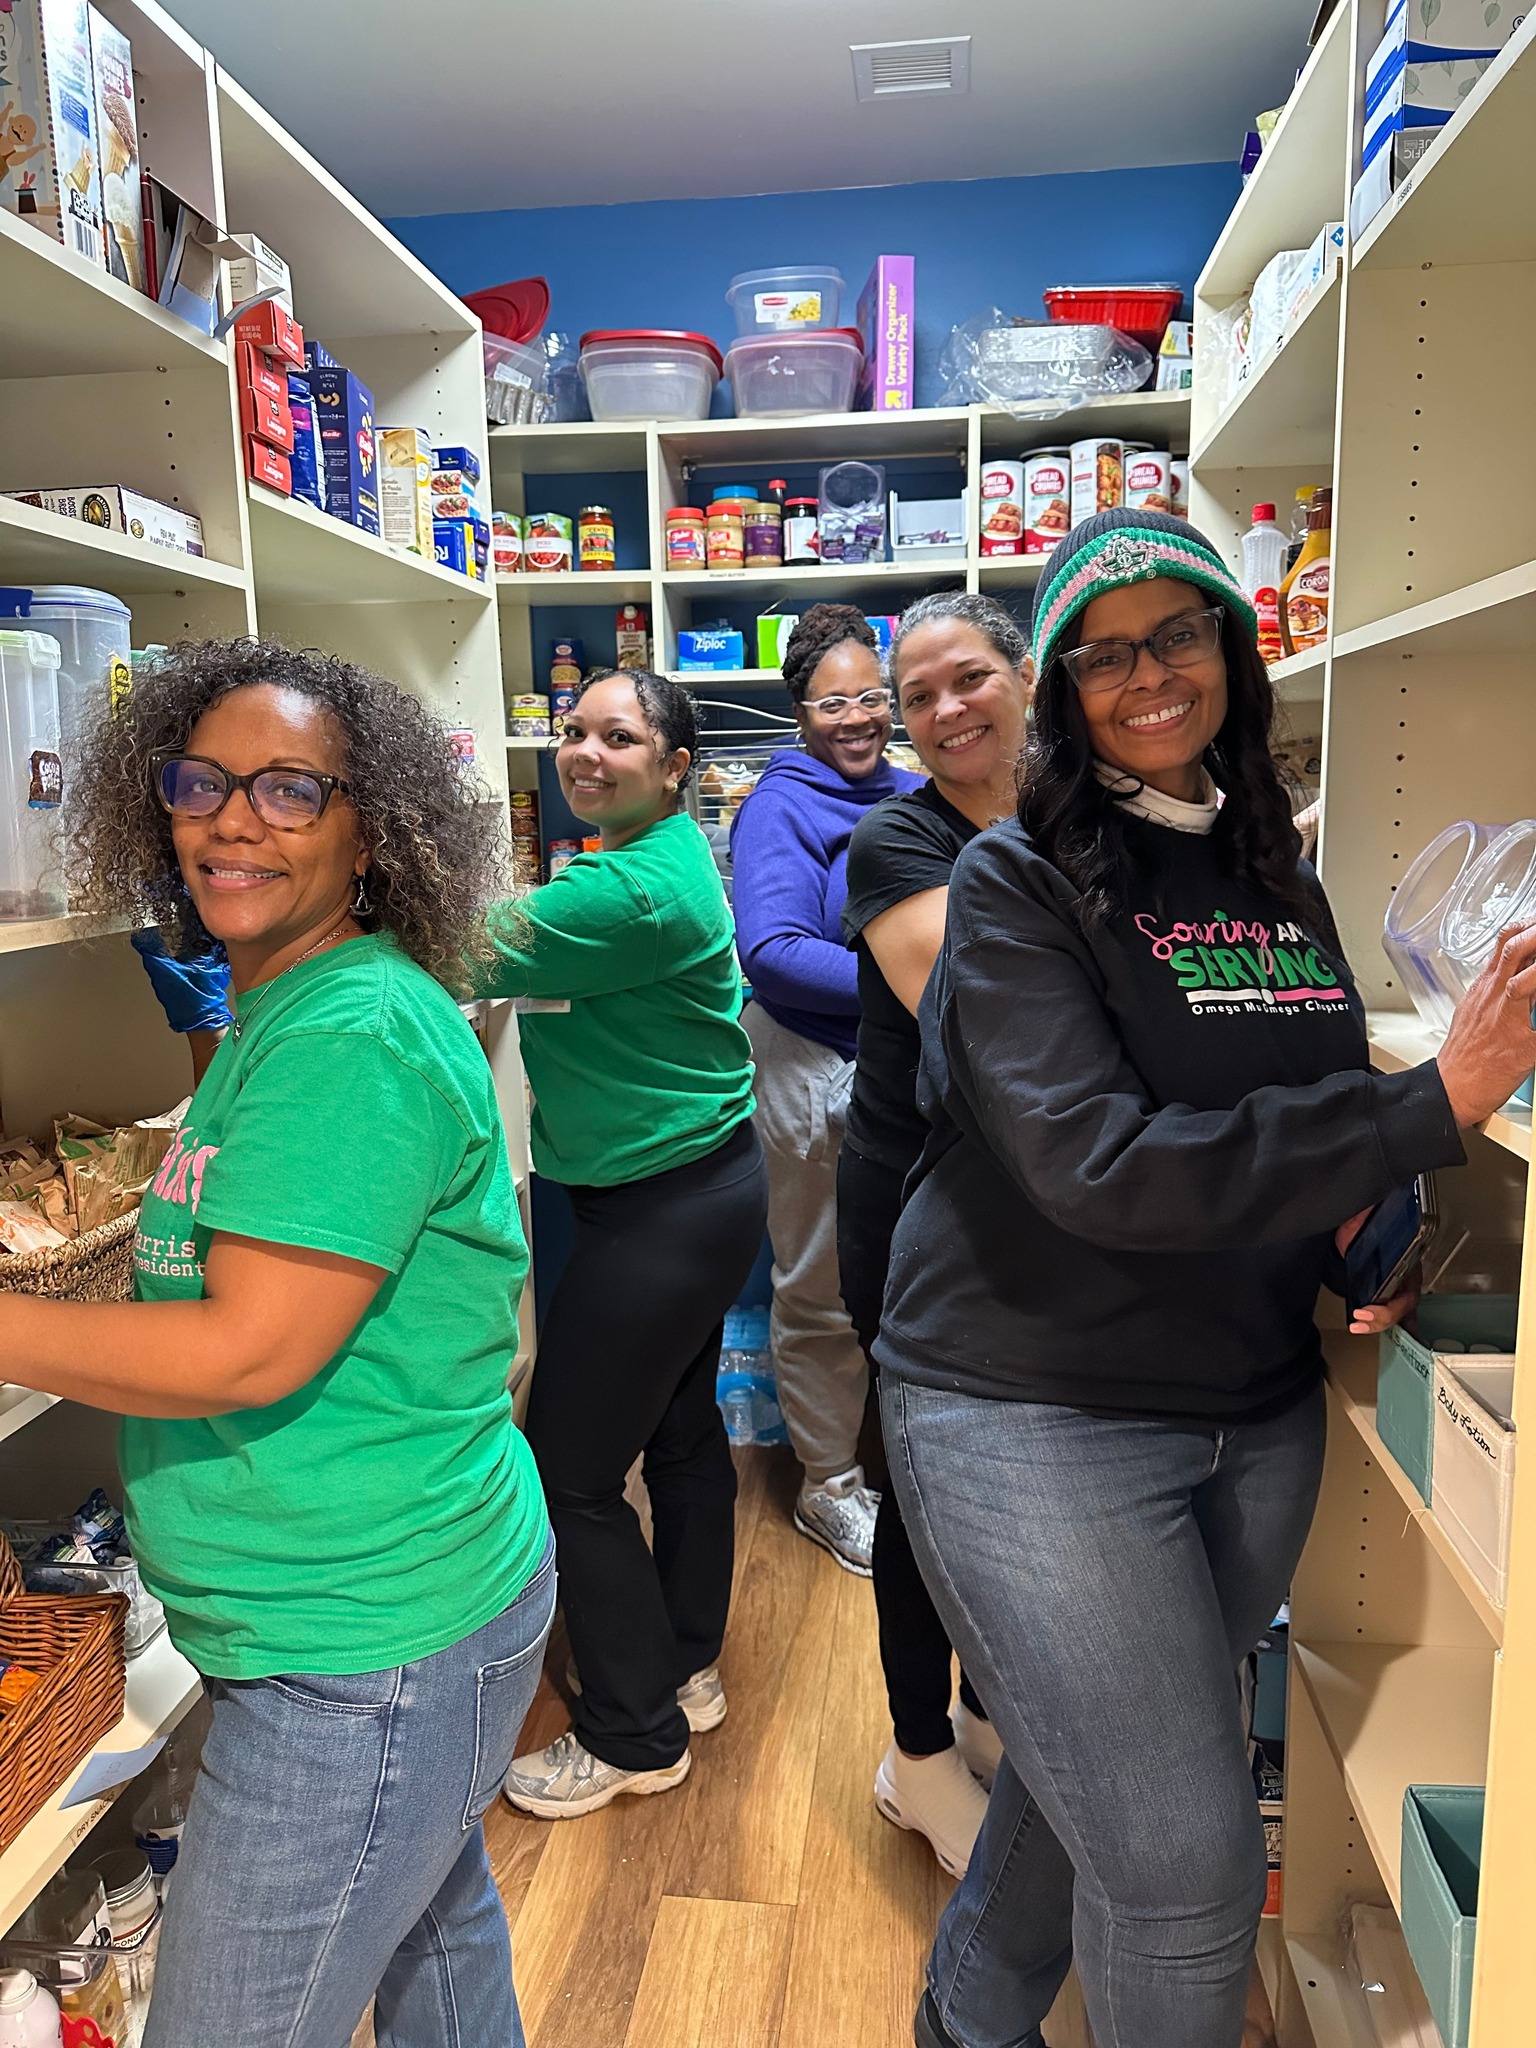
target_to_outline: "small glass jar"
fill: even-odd
[[[686,506],[670,509],[665,516],[665,538],[667,567],[672,570],[686,570],[705,567],[707,559],[705,515],[698,507]]]
[[[578,566],[581,571],[612,571],[616,563],[614,518],[611,509],[595,505],[582,508],[578,516],[577,541]]]
[[[743,503],[739,500],[717,500],[709,506],[707,518],[707,557],[709,570],[739,569],[744,566],[745,528]]]
[[[758,501],[748,507],[744,522],[744,549],[746,565],[750,567],[779,567],[783,562],[782,539],[783,510],[779,505],[771,501]]]
[[[782,559],[787,564],[809,564],[819,561],[818,516],[819,507],[817,498],[800,497],[786,500],[783,513]]]

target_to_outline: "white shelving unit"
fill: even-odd
[[[1510,819],[1536,808],[1536,694],[1530,683],[1536,625],[1536,482],[1523,454],[1536,438],[1536,385],[1523,373],[1536,314],[1536,20],[1527,19],[1390,203],[1346,253],[1340,273],[1219,413],[1197,383],[1192,423],[1192,516],[1234,560],[1254,500],[1289,508],[1296,487],[1332,481],[1334,504],[1330,640],[1274,671],[1283,698],[1318,708],[1323,736],[1321,871],[1370,1012],[1372,1061],[1389,1073],[1432,1058],[1438,1043],[1413,1014],[1379,946],[1383,917],[1397,880],[1432,834],[1457,818]],[[1283,1927],[1260,1946],[1284,2048],[1366,2048],[1343,1992],[1341,1920],[1351,1900],[1399,1906],[1400,1809],[1408,1783],[1487,1783],[1472,2016],[1471,2048],[1505,2048],[1530,2036],[1528,1930],[1536,1900],[1529,1851],[1536,1810],[1523,1737],[1536,1718],[1536,1470],[1518,1467],[1508,1603],[1494,1604],[1376,1432],[1376,1344],[1329,1332],[1330,1443],[1319,1513],[1293,1590]],[[1366,62],[1385,25],[1383,0],[1340,0],[1196,288],[1197,363],[1208,320],[1246,290],[1278,249],[1306,247],[1326,220],[1345,219],[1359,155]],[[1469,1168],[1440,1182],[1456,1238],[1464,1227],[1521,1295],[1515,1401],[1517,1429],[1536,1428],[1536,1204],[1530,1192],[1531,1113],[1508,1106],[1468,1138]]]
[[[71,583],[111,590],[131,606],[134,644],[258,632],[292,645],[319,647],[380,670],[476,735],[478,768],[499,796],[507,789],[509,761],[536,765],[505,733],[497,607],[493,591],[245,481],[230,344],[209,339],[8,213],[0,210],[0,490],[119,483],[199,515],[207,554],[186,557],[0,498],[0,584]],[[289,260],[299,322],[373,389],[379,423],[422,425],[437,443],[470,445],[488,462],[479,325],[467,309],[313,160],[152,0],[100,0],[132,45],[143,166],[232,232],[256,231]],[[120,923],[68,918],[0,926],[0,1130],[49,1136],[54,1116],[74,1109],[111,1122],[162,1110],[188,1092],[186,1046],[168,1031]],[[56,1508],[112,1476],[110,1439],[99,1415],[0,1383],[0,1498]],[[55,1799],[0,1859],[0,1932],[107,1809],[105,1800],[66,1810]],[[130,1751],[174,1725],[196,1694],[194,1675],[164,1639],[129,1667],[128,1714],[99,1748]],[[510,1005],[491,1005],[485,1033],[526,1218],[527,1148],[522,1071]],[[529,1289],[518,1366],[525,1372],[534,1341]]]

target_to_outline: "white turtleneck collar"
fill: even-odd
[[[1202,768],[1202,794],[1199,800],[1190,802],[1174,798],[1142,782],[1135,776],[1096,759],[1095,768],[1099,779],[1127,814],[1179,831],[1203,836],[1213,829],[1221,802],[1220,794],[1208,771]]]

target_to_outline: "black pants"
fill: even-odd
[[[687,1165],[623,1186],[568,1188],[575,1219],[574,1245],[544,1318],[528,1413],[528,1436],[538,1461],[557,1541],[561,1600],[583,1690],[573,1717],[578,1738],[599,1759],[630,1771],[666,1767],[688,1747],[688,1726],[674,1696],[679,1685],[718,1657],[726,1624],[733,1569],[735,1472],[715,1393],[723,1318],[751,1271],[766,1226],[766,1170],[752,1125],[744,1122],[715,1152]],[[640,1453],[653,1517],[653,1546],[648,1549],[637,1515],[624,1497],[626,1474]]]
[[[896,1744],[909,1755],[933,1755],[953,1744],[949,1717],[953,1651],[916,1562],[889,1477],[878,1419],[871,1348],[878,1332],[893,1233],[900,1211],[904,1174],[855,1152],[846,1142],[839,1154],[837,1236],[841,1288],[845,1304],[871,1367],[871,1405],[875,1425],[864,1430],[860,1443],[869,1482],[882,1492],[873,1545],[872,1571],[881,1658]],[[960,1691],[965,1704],[978,1715],[986,1713],[962,1669]]]

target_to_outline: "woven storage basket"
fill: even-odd
[[[8,1848],[28,1822],[67,1781],[98,1741],[122,1719],[125,1695],[124,1631],[129,1602],[122,1595],[30,1595],[23,1592],[20,1570],[8,1545],[0,1538],[0,1656],[40,1674],[41,1682],[0,1717],[0,1853]]]
[[[138,1221],[137,1208],[66,1243],[30,1253],[0,1257],[0,1290],[52,1298],[96,1302],[126,1301],[132,1297],[133,1247]]]

